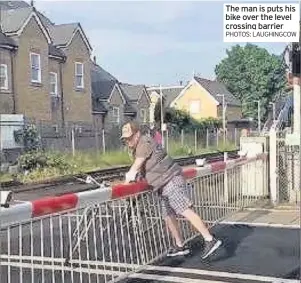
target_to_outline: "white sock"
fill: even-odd
[[[213,240],[213,236],[211,234],[210,236],[204,237],[205,241],[209,241],[209,242]]]

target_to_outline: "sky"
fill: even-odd
[[[92,56],[96,56],[98,64],[113,75],[120,81],[135,84],[158,85],[178,85],[180,81],[186,82],[195,74],[208,79],[215,79],[214,68],[226,55],[226,49],[230,48],[234,43],[223,43],[223,1],[120,1],[49,1],[37,0],[34,5],[56,24],[75,22],[80,22],[93,48]],[[270,53],[279,54],[284,50],[285,43],[255,43],[267,49]]]

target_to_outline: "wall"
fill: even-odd
[[[79,32],[77,32],[69,46],[64,50],[67,57],[66,61],[63,68],[63,81],[64,93],[65,115],[65,120],[74,122],[77,121],[81,121],[92,122],[92,110],[91,87],[91,64],[89,51],[86,46]],[[84,90],[79,90],[75,88],[75,62],[80,62],[84,64]]]
[[[41,29],[34,18],[32,18],[19,38],[18,43],[19,47],[16,56],[15,80],[16,84],[16,109],[17,113],[21,113],[30,118],[34,118],[42,120],[51,120],[51,107],[49,95],[48,51],[48,43]],[[31,73],[30,52],[35,52],[40,54],[41,58],[41,83],[39,84],[31,82]]]
[[[196,83],[194,82],[191,86],[186,89],[184,94],[177,100],[173,106],[173,107],[177,109],[187,111],[189,114],[190,106],[190,102],[196,100],[200,102],[200,109],[199,113],[198,113],[191,115],[194,119],[199,120],[203,118],[213,117],[216,118],[217,116],[217,106],[215,100],[201,87]]]
[[[4,49],[0,48],[0,54],[1,52],[0,60],[0,64],[4,64],[7,65],[8,83],[8,88],[9,89],[5,90],[0,89],[0,113],[5,114],[12,114],[14,111],[14,98],[13,87],[12,72],[13,54],[11,51]]]

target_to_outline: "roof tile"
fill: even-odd
[[[235,98],[233,94],[227,90],[226,86],[222,83],[217,81],[214,81],[198,77],[195,76],[194,79],[203,87],[220,103],[222,103],[223,97],[221,96],[217,96],[220,94],[224,94],[225,100],[226,103],[230,105],[237,106],[241,106],[241,102],[236,98]]]

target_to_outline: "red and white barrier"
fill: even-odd
[[[149,186],[144,180],[140,182],[127,184],[119,184],[103,189],[99,189],[76,193],[65,194],[60,196],[50,197],[34,200],[30,202],[27,202],[6,208],[0,210],[0,227],[2,227],[28,220],[32,218],[58,213],[64,211],[86,207],[92,205],[106,202],[112,200],[122,198],[148,190]],[[211,174],[220,172],[231,169],[239,165],[243,165],[258,159],[264,159],[268,156],[265,154],[261,154],[252,158],[240,158],[232,160],[215,162],[205,166],[186,169],[184,171],[184,176],[188,179],[192,179],[198,177],[202,177]]]

